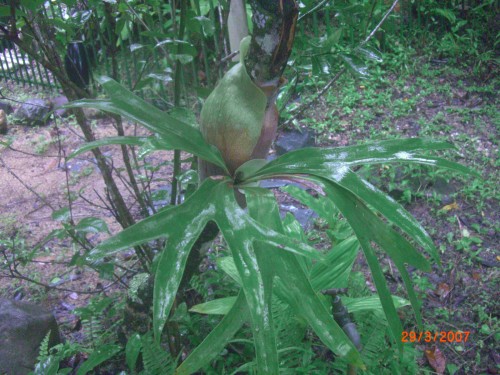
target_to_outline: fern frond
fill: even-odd
[[[176,366],[175,362],[167,351],[160,346],[153,338],[151,334],[148,334],[142,337],[142,355],[145,374],[150,375],[166,375],[174,373]]]
[[[40,344],[39,353],[37,359],[38,362],[42,362],[46,360],[49,356],[49,344],[51,332],[50,329]]]

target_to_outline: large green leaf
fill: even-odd
[[[328,253],[324,263],[315,263],[312,268],[310,274],[311,283],[315,291],[320,291],[332,288],[343,288],[347,287],[348,278],[355,260],[358,254],[359,243],[355,237],[350,237],[333,247]]]
[[[326,199],[320,199],[323,197],[315,197],[310,194],[305,190],[293,185],[289,185],[280,189],[284,192],[290,195],[317,213],[319,217],[326,221],[331,229],[335,227],[338,221],[338,217],[334,214],[338,213],[338,210],[335,206],[330,200]]]
[[[135,333],[128,338],[127,344],[125,350],[125,356],[127,365],[131,372],[135,371],[137,360],[139,356],[140,352],[142,348],[141,336],[137,333]]]
[[[217,222],[230,249],[236,266],[249,309],[256,353],[257,366],[259,373],[268,374],[277,374],[279,366],[271,305],[272,297],[272,285],[274,272],[272,266],[268,261],[268,251],[272,252],[276,244],[272,245],[268,243],[253,243],[257,237],[247,235],[252,225],[238,223],[246,217],[233,195],[227,195],[224,204],[226,211],[230,214],[220,218]]]
[[[297,261],[296,256],[288,252],[267,252],[267,260],[272,266],[280,280],[282,286],[280,293],[298,314],[305,319],[325,345],[338,355],[345,356],[348,361],[359,366],[363,366],[359,354],[352,343],[334,320],[331,314],[315,293],[302,266]],[[274,195],[265,189],[247,189],[246,196],[250,214],[263,224],[278,231],[283,231],[282,225],[277,204]]]
[[[414,217],[410,214],[398,203],[389,196],[379,190],[368,182],[360,178],[353,172],[349,172],[339,184],[348,189],[363,200],[368,203],[385,217],[394,224],[398,226],[408,234],[431,255],[436,262],[440,264],[439,256],[436,248],[432,240],[426,231]]]
[[[117,114],[125,117],[140,124],[159,135],[173,148],[182,150],[196,155],[226,170],[226,168],[218,150],[214,147],[206,143],[200,131],[160,110],[154,106],[146,102],[109,77],[100,77],[99,81],[109,97],[109,99],[97,100],[86,99],[73,102],[65,106],[66,108],[77,107],[90,107]]]
[[[225,184],[219,184],[215,190],[214,196],[216,200],[215,221],[219,227],[232,253],[232,257],[238,273],[248,306],[252,324],[257,361],[257,365],[261,373],[278,373],[278,362],[271,306],[273,271],[274,264],[269,261],[269,253],[281,253],[281,249],[297,254],[320,258],[319,254],[312,248],[293,239],[285,236],[259,223],[246,214],[236,201],[232,188]],[[262,206],[263,210],[267,211],[266,207]]]
[[[216,181],[210,178],[205,180],[198,190],[189,197],[182,205],[171,207],[139,222],[100,244],[87,255],[87,260],[92,262],[127,248],[160,238],[167,238],[166,246],[160,256],[155,276],[154,299],[154,317],[153,322],[155,335],[158,338],[168,317],[181,280],[190,250],[208,221],[215,221],[233,252],[233,257],[241,261],[239,273],[253,272],[244,267],[252,267],[251,254],[254,241],[262,242],[271,249],[279,251],[285,250],[300,255],[318,259],[323,258],[314,248],[277,232],[260,224],[249,216],[236,202],[233,187],[229,185],[228,180]]]
[[[182,205],[170,207],[155,214],[127,228],[116,235],[104,241],[90,251],[86,259],[91,262],[101,259],[112,254],[146,242],[154,240],[162,237],[167,238],[171,235],[179,232],[184,233],[185,227],[191,225],[191,221],[196,221],[199,214],[200,221],[208,220],[209,215],[213,215],[215,208],[206,198],[210,195],[218,182],[210,179],[207,179],[194,194],[190,196]]]
[[[100,347],[91,353],[86,361],[78,368],[77,375],[84,375],[90,372],[96,367],[105,361],[116,355],[121,349],[119,346],[109,344]]]
[[[154,333],[158,340],[164,325],[168,317],[178,289],[191,248],[208,221],[214,216],[215,208],[213,195],[215,188],[219,183],[208,178],[198,190],[187,199],[184,204],[161,211],[156,214],[137,223],[102,243],[91,251],[87,258],[92,261],[139,244],[162,237],[168,238],[165,248],[161,253],[155,275],[154,298],[153,308],[154,312],[153,318]]]
[[[426,157],[415,152],[423,150],[440,150],[454,148],[450,143],[426,139],[414,138],[410,139],[382,141],[362,145],[333,148],[304,148],[287,153],[269,163],[247,178],[249,181],[272,177],[278,175],[314,175],[326,178],[340,183],[352,167],[363,165],[398,162],[423,164],[451,169],[466,174],[476,173],[461,165],[438,158]]]
[[[243,283],[243,288],[250,313],[252,325],[258,372],[264,374],[278,374],[279,365],[272,311],[272,286],[274,273],[272,265],[269,261],[266,252],[274,250],[264,244],[260,243],[243,242],[235,241],[235,237],[229,239],[226,235],[226,240],[231,250],[235,264],[238,270]]]
[[[180,215],[175,218],[175,222],[180,222],[179,226],[175,225],[174,220],[169,223],[171,227],[178,227],[177,231],[170,231],[165,248],[161,254],[155,274],[153,306],[153,326],[156,339],[159,340],[165,323],[169,315],[182,279],[190,251],[213,213],[213,204],[207,203],[197,216],[195,211],[191,209],[185,218]]]
[[[375,295],[367,297],[360,297],[356,298],[342,297],[342,301],[345,307],[348,309],[349,313],[354,313],[369,310],[373,310],[382,311],[382,305],[379,296]],[[392,299],[397,309],[409,304],[408,301],[400,297],[392,296]]]
[[[117,137],[111,137],[105,138],[92,142],[87,143],[80,147],[69,155],[68,158],[69,159],[73,158],[83,153],[91,150],[95,148],[105,146],[118,144],[122,145],[143,146],[147,142],[148,138],[144,137],[126,136],[119,136]]]
[[[374,250],[372,243],[376,243],[395,260],[396,266],[400,266],[404,269],[402,262],[406,261],[417,267],[430,268],[427,262],[411,245],[406,239],[393,230],[376,216],[360,199],[349,191],[336,184],[329,181],[324,181],[323,188],[328,196],[335,204],[350,223],[360,243],[371,271],[374,282],[380,297],[381,302],[388,321],[391,332],[400,349],[403,349],[400,340],[402,327],[385,280],[384,276]],[[417,318],[421,324],[419,306],[412,305]],[[318,178],[317,182],[322,183]]]
[[[222,350],[246,321],[249,317],[248,306],[243,292],[240,292],[230,310],[221,321],[208,335],[201,344],[196,347],[179,367],[176,371],[176,375],[186,375],[191,374],[197,371],[201,368],[209,364]]]
[[[189,309],[190,312],[195,312],[203,314],[216,315],[226,315],[231,309],[235,302],[237,297],[223,297],[199,304],[196,305]]]
[[[329,149],[302,149],[288,153],[264,166],[246,179],[248,183],[260,179],[281,176],[301,177],[312,180],[323,186],[329,197],[347,219],[354,230],[359,240],[371,269],[392,332],[395,338],[400,336],[401,324],[398,318],[372,245],[376,244],[385,251],[394,261],[400,272],[406,287],[419,325],[421,325],[421,318],[417,299],[411,284],[411,280],[405,268],[406,263],[424,270],[429,270],[430,266],[426,259],[401,235],[392,229],[369,209],[367,204],[372,206],[401,228],[432,255],[437,258],[435,248],[423,229],[398,205],[386,198],[381,200],[382,194],[355,176],[349,169],[353,166],[378,163],[403,162],[411,162],[447,168],[466,174],[476,173],[467,168],[445,160],[416,154],[419,150],[439,150],[454,147],[449,143],[431,140],[409,139],[378,142],[366,145]]]
[[[218,191],[214,196],[217,200],[214,220],[217,224],[227,242],[234,241],[235,246],[237,244],[247,247],[247,243],[260,242],[270,246],[270,248],[277,250],[282,250],[313,259],[323,260],[323,256],[312,247],[304,243],[280,233],[254,219],[250,216],[240,207],[236,201],[233,188],[227,184],[218,184]]]
[[[243,285],[237,269],[236,268],[233,258],[230,256],[226,256],[228,257],[222,257],[217,259],[217,266],[233,279],[239,286]]]

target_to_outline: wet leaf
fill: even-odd
[[[357,56],[371,60],[379,62],[382,62],[383,60],[379,51],[374,48],[366,46],[362,47],[359,47],[354,50],[354,52]]]
[[[52,215],[52,219],[58,221],[64,222],[68,220],[70,217],[70,211],[68,207],[64,207],[60,209],[53,212]]]
[[[370,310],[375,310],[382,311],[382,305],[378,296],[378,295],[367,297],[361,297],[357,298],[341,297],[345,307],[348,309],[349,313],[354,313],[359,311]],[[392,296],[392,299],[397,309],[410,304],[409,301],[397,296]]]
[[[148,129],[156,133],[161,139],[162,143],[167,143],[171,149],[180,149],[191,153],[224,169],[226,168],[218,150],[214,147],[207,144],[199,131],[188,124],[173,117],[164,112],[135,95],[117,82],[108,77],[100,77],[98,80],[109,97],[108,99],[98,100],[87,99],[76,101],[71,103],[61,108],[90,107],[121,115],[131,120],[141,124]]]
[[[333,319],[331,314],[325,307],[312,287],[309,279],[295,255],[289,252],[268,252],[266,256],[267,261],[271,264],[280,281],[275,288],[279,297],[288,302],[297,313],[305,319],[325,345],[336,354],[343,356],[352,363],[360,367],[364,366],[358,352],[343,331]],[[259,188],[253,188],[246,191],[247,201],[250,214],[266,226],[282,233],[283,229],[276,200],[273,193],[267,190]]]
[[[129,337],[125,350],[126,361],[127,365],[132,372],[134,372],[136,367],[136,363],[142,347],[142,343],[140,335],[137,333]]]
[[[339,243],[329,251],[324,262],[315,263],[312,267],[310,273],[311,283],[315,291],[318,291],[331,288],[343,288],[347,287],[348,279],[351,270],[359,250],[359,243],[355,237],[353,236]]]
[[[156,44],[155,48],[161,47],[166,49],[172,53],[177,53],[181,47],[183,53],[192,57],[195,57],[198,53],[197,49],[189,42],[181,40],[166,39]]]
[[[446,368],[446,360],[444,355],[437,347],[433,347],[433,348],[425,350],[425,355],[428,361],[431,366],[436,372],[438,374],[444,374],[444,372]]]
[[[237,297],[226,297],[217,299],[207,302],[195,305],[188,311],[195,312],[203,314],[216,314],[225,315],[229,312],[236,301]]]
[[[275,174],[299,174],[320,176],[340,183],[352,167],[358,166],[400,162],[421,164],[451,169],[460,173],[478,175],[475,171],[461,165],[443,159],[421,155],[419,151],[429,151],[449,149],[455,147],[447,142],[425,139],[414,138],[410,139],[383,141],[375,142],[354,146],[330,148],[305,148],[289,152],[272,161],[256,172],[254,176],[249,176],[249,180],[256,177],[269,178]]]
[[[222,350],[233,337],[236,333],[247,320],[249,315],[248,308],[245,298],[244,293],[240,292],[230,311],[224,317],[221,321],[209,334],[200,345],[197,346],[176,370],[176,375],[188,375],[194,373],[204,366],[209,364]]]
[[[129,136],[131,137],[124,136],[119,137],[111,137],[105,138],[92,142],[86,143],[80,147],[68,156],[68,160],[73,158],[83,153],[91,150],[95,148],[104,146],[120,144],[121,145],[128,145],[141,146],[146,143],[148,138],[144,137],[139,137]]]
[[[368,68],[365,62],[361,60],[358,56],[354,55],[341,55],[341,57],[344,61],[349,69],[353,74],[359,78],[365,78],[369,75]]]
[[[88,217],[81,220],[74,228],[77,231],[85,233],[109,233],[109,230],[105,221],[99,218],[92,217]]]
[[[120,347],[113,345],[103,345],[91,353],[88,358],[79,368],[76,375],[84,375],[90,372],[96,367],[105,361],[109,359],[115,355],[120,351]]]
[[[441,210],[447,212],[453,210],[459,210],[460,208],[457,203],[458,202],[453,202],[453,203],[446,205],[441,208]]]

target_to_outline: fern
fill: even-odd
[[[139,296],[139,291],[141,287],[142,287],[148,282],[149,278],[149,274],[147,273],[140,273],[135,275],[132,279],[129,284],[128,292],[128,296],[132,301],[136,303],[142,304],[144,303]]]
[[[417,374],[417,369],[415,359],[415,350],[410,347],[405,347],[405,352],[401,359],[397,348],[392,346],[388,338],[389,333],[387,323],[382,314],[375,312],[355,314],[356,325],[361,336],[363,346],[360,352],[362,358],[367,368],[364,374],[370,375]],[[338,357],[332,364],[333,369],[340,372],[345,372],[347,368],[348,362]]]
[[[175,362],[167,351],[166,351],[153,339],[150,333],[143,336],[141,340],[142,344],[142,355],[144,370],[141,374],[146,375],[162,375],[173,374],[176,367],[176,360]]]
[[[87,306],[81,308],[75,309],[75,313],[80,317],[82,324],[84,336],[82,347],[89,349],[93,351],[100,348],[103,345],[112,343],[115,327],[120,324],[120,320],[113,321],[113,316],[117,311],[117,307],[121,304],[116,304],[111,298],[98,296],[91,299]]]
[[[39,353],[38,357],[37,358],[38,362],[41,362],[45,360],[49,357],[49,346],[50,336],[52,331],[49,330],[49,331],[44,338],[40,344]]]
[[[62,344],[58,344],[51,348],[49,345],[51,332],[49,332],[42,341],[40,345],[39,354],[37,358],[37,363],[35,364],[34,371],[29,375],[60,375],[67,374],[73,370],[69,368],[63,369],[59,369],[60,362],[72,356],[77,353],[81,352],[81,346],[77,344],[68,342]]]

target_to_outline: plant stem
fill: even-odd
[[[180,173],[181,168],[180,151],[178,150],[174,150],[173,173],[172,182],[171,197],[170,204],[173,205],[177,204],[178,186],[178,176]],[[175,67],[174,99],[174,106],[177,107],[180,105],[181,89],[181,82],[182,66],[181,62],[177,59]],[[186,1],[181,1],[179,31],[178,29],[177,38],[179,40],[183,40],[186,20]],[[182,44],[179,44],[177,48],[177,54],[182,54],[183,46]],[[175,9],[173,12],[175,18]]]

